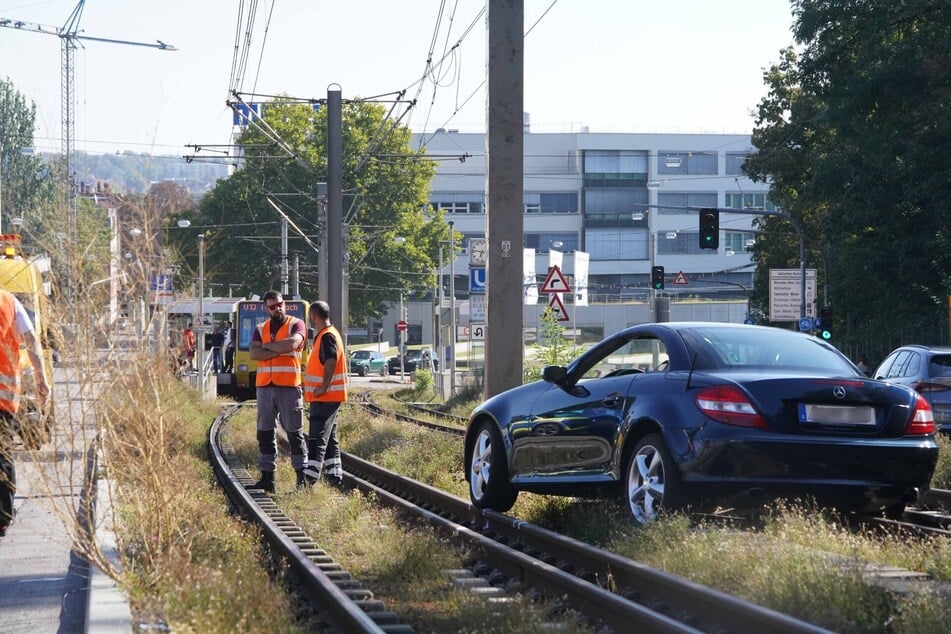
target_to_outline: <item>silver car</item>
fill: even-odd
[[[872,377],[891,383],[900,384],[913,388],[925,398],[932,407],[936,428],[944,433],[951,433],[951,347],[916,345],[904,345],[892,351],[874,371]]]

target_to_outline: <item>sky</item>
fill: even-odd
[[[95,153],[129,151],[161,155],[194,154],[193,145],[229,144],[233,130],[231,111],[225,103],[234,86],[239,92],[321,99],[336,85],[344,99],[385,95],[403,90],[418,103],[402,121],[416,132],[431,132],[440,127],[475,132],[485,130],[486,21],[481,0],[86,0],[79,24],[83,36],[151,43],[161,40],[178,51],[86,40],[75,55],[75,149]],[[591,132],[752,132],[754,108],[765,93],[763,71],[779,59],[779,50],[792,44],[790,0],[525,0],[525,108],[535,132],[576,132],[586,125]],[[35,149],[58,152],[61,145],[61,42],[57,36],[0,27],[0,74],[37,106]],[[74,0],[0,0],[0,17],[62,28],[78,2]],[[243,74],[233,72],[236,50],[247,60]],[[431,46],[433,62],[446,59],[435,73],[425,73]],[[248,7],[258,5],[252,27],[248,29]]]

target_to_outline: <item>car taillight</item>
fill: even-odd
[[[924,397],[919,394],[916,397],[916,402],[913,414],[905,431],[906,435],[925,435],[934,433],[935,429],[934,417],[932,409]]]
[[[951,388],[945,384],[926,382],[928,381],[923,381],[917,383],[912,386],[916,391],[920,393],[945,391]]]
[[[766,422],[745,394],[735,386],[724,386],[705,387],[697,394],[695,400],[698,407],[704,414],[716,421],[731,425],[766,429]]]

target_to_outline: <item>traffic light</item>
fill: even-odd
[[[665,287],[665,270],[663,266],[653,266],[651,269],[651,287],[656,290],[663,290]]]
[[[833,334],[834,318],[833,309],[830,307],[822,307],[819,311],[819,318],[816,325],[817,333],[822,339],[827,341],[832,339]]]
[[[714,208],[702,208],[699,214],[699,245],[701,249],[718,249],[719,245],[719,210]]]

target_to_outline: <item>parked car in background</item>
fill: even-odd
[[[566,366],[546,366],[542,380],[514,388],[488,399],[472,411],[463,448],[470,498],[476,507],[508,511],[520,491],[559,495],[621,495],[637,523],[653,521],[663,509],[719,507],[749,509],[775,498],[811,500],[846,511],[898,516],[929,484],[939,456],[931,407],[925,399],[907,386],[887,384],[864,376],[841,352],[821,339],[783,329],[736,324],[683,322],[641,324],[611,335]]]
[[[385,377],[386,371],[386,360],[383,354],[380,352],[368,350],[358,350],[351,353],[349,361],[349,371],[363,377],[373,374],[378,374]]]
[[[906,345],[893,350],[872,373],[873,377],[889,383],[905,385],[917,391],[927,400],[933,411],[936,425],[939,431],[951,433],[951,347],[943,347],[919,345]]]
[[[427,369],[427,362],[423,356],[428,354],[433,366],[433,371],[438,371],[439,367],[438,360],[430,349],[425,348],[418,350],[408,350],[403,358],[403,362],[402,369],[404,373],[411,373],[420,368]],[[392,357],[388,360],[388,370],[390,375],[399,375],[401,370],[400,356]]]

